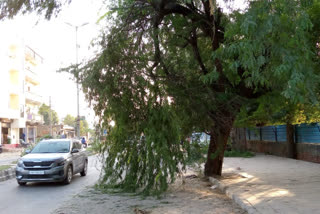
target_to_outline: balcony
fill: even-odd
[[[31,113],[27,113],[27,117],[26,122],[30,124],[42,124],[44,123],[43,116],[41,115]]]
[[[38,75],[28,67],[27,66],[25,70],[26,72],[25,80],[28,82],[32,83],[34,85],[39,85],[40,83],[40,79]]]
[[[31,48],[27,46],[25,49],[25,59],[26,61],[31,63],[34,66],[36,66],[43,63],[43,58],[32,49]]]
[[[32,92],[28,92],[30,91],[26,92],[25,96],[26,100],[26,103],[34,104],[36,105],[40,105],[42,102],[42,96],[39,95]]]

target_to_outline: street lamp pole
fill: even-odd
[[[76,81],[77,87],[77,121],[76,125],[77,133],[77,138],[80,139],[80,116],[79,99],[79,80],[78,77]],[[79,49],[78,40],[78,28],[82,27],[90,23],[84,23],[81,25],[76,25],[76,26],[66,22],[66,24],[70,26],[75,28],[76,36],[75,40],[76,42],[76,65],[77,65],[76,69],[78,69],[78,47]]]

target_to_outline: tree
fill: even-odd
[[[214,5],[210,7],[209,1],[185,3],[172,1],[132,2],[125,2],[121,5],[111,29],[99,41],[103,49],[102,54],[85,66],[80,74],[81,81],[91,100],[99,100],[99,104],[108,103],[108,106],[96,105],[102,114],[106,109],[117,108],[121,111],[120,104],[125,107],[124,111],[128,112],[127,105],[122,99],[138,99],[135,109],[142,113],[143,106],[139,104],[146,99],[146,88],[160,98],[159,103],[168,97],[172,99],[171,109],[175,109],[178,117],[188,116],[180,125],[184,128],[193,121],[193,128],[201,129],[212,135],[205,167],[205,174],[209,176],[221,174],[224,151],[231,128],[240,110],[247,107],[248,102],[253,101],[260,107],[268,98],[287,99],[291,103],[312,103],[320,75],[316,69],[317,58],[316,54],[316,43],[310,38],[312,34],[312,23],[305,9],[300,6],[300,2],[283,0],[251,2],[248,9],[244,14],[235,11],[229,16],[222,13],[222,10]],[[141,92],[141,98],[130,95]]]
[[[82,136],[86,136],[89,131],[90,131],[88,123],[86,120],[87,119],[81,119],[80,122],[80,135]],[[73,115],[67,114],[63,121],[64,124],[67,125],[74,127],[76,130],[76,117],[71,116]]]
[[[76,118],[69,114],[67,114],[65,118],[63,120],[63,124],[68,125],[74,127],[76,127]]]
[[[58,124],[59,121],[57,112],[53,111],[55,110],[50,109],[50,107],[45,104],[42,104],[39,109],[39,114],[43,116],[44,120],[44,124],[46,125],[50,125],[50,118],[52,115],[52,125],[54,125]],[[52,114],[50,117],[50,113]]]
[[[235,10],[226,15],[215,1],[190,0],[192,1],[154,0],[148,1],[140,0],[132,1],[114,1],[113,13],[106,13],[109,23],[95,44],[100,47],[101,53],[78,69],[78,64],[69,69],[81,83],[88,99],[92,101],[96,114],[100,116],[102,124],[110,129],[107,147],[108,155],[106,163],[104,180],[111,185],[133,191],[141,188],[147,192],[154,190],[159,193],[167,188],[167,181],[173,181],[178,167],[183,160],[179,143],[194,130],[206,131],[211,137],[205,167],[205,176],[221,175],[224,150],[232,127],[239,113],[250,109],[250,104],[255,103],[256,107],[251,109],[255,112],[268,100],[288,100],[288,104],[311,104],[317,102],[315,94],[319,83],[318,59],[316,42],[318,38],[312,30],[314,19],[306,12],[315,5],[303,0],[268,0],[252,1],[243,13]],[[110,120],[114,120],[116,125],[112,128],[108,126]]]

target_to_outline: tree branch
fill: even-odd
[[[207,74],[208,72],[202,60],[199,50],[198,46],[197,37],[196,28],[193,28],[191,33],[192,35],[191,34],[191,39],[189,40],[191,45],[192,46],[194,55],[200,66],[203,73],[203,74]]]

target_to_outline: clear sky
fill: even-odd
[[[79,59],[79,63],[82,59],[91,57],[93,51],[89,49],[90,43],[94,37],[98,35],[99,26],[95,23],[104,10],[100,10],[102,5],[100,0],[75,0],[68,6],[64,6],[57,18],[53,18],[49,21],[40,18],[34,14],[17,16],[12,20],[0,21],[0,28],[3,36],[6,31],[8,36],[14,35],[23,39],[25,44],[29,46],[44,58],[44,65],[40,75],[42,79],[41,84],[41,90],[44,102],[48,104],[49,96],[51,96],[53,109],[58,113],[60,119],[68,114],[75,116],[77,115],[76,96],[76,84],[69,78],[72,76],[64,73],[55,73],[59,68],[67,66],[75,62],[76,56],[75,33],[75,29],[64,23],[67,22],[73,25],[80,25],[89,21],[89,24],[78,29]],[[93,121],[94,115],[93,111],[89,108],[82,92],[80,95],[80,115],[88,118],[89,122]]]

